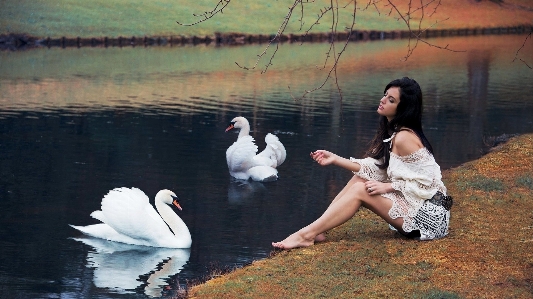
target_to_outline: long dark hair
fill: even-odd
[[[423,145],[433,154],[433,150],[431,145],[425,136],[422,129],[422,122],[423,98],[421,89],[418,83],[413,79],[406,77],[392,81],[384,88],[384,94],[390,87],[398,87],[400,92],[400,101],[397,106],[396,110],[396,114],[393,119],[389,122],[386,116],[380,116],[379,128],[366,153],[368,156],[378,160],[384,158],[384,164],[377,165],[380,169],[388,168],[390,156],[390,142],[383,142],[383,140],[390,138],[393,133],[397,132],[402,128],[407,128],[412,130],[420,139]]]

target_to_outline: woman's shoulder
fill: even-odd
[[[392,151],[397,155],[402,156],[406,156],[424,147],[419,137],[412,130],[408,129],[403,129],[396,133],[394,139]]]
[[[407,128],[403,128],[396,132],[395,138],[394,138],[396,142],[419,142],[421,145],[420,139],[416,133],[412,130]]]

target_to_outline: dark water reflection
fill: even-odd
[[[332,168],[321,168],[311,162],[307,153],[318,148],[326,148],[345,156],[361,156],[375,128],[376,118],[375,110],[385,84],[393,78],[408,75],[421,82],[425,96],[425,130],[435,149],[437,160],[444,170],[481,156],[492,136],[533,132],[532,72],[522,64],[510,63],[524,36],[454,38],[443,42],[469,50],[465,53],[452,53],[424,47],[406,63],[399,61],[405,50],[405,41],[394,41],[354,44],[340,69],[344,98],[342,102],[333,86],[328,86],[302,101],[292,101],[287,86],[296,93],[315,86],[323,79],[322,73],[305,66],[308,61],[324,54],[324,45],[283,45],[284,54],[265,75],[235,68],[235,60],[254,58],[261,47],[218,48],[192,47],[177,48],[61,49],[0,53],[0,210],[0,297],[25,297],[40,298],[77,297],[110,298],[173,295],[177,286],[203,277],[215,269],[238,266],[269,256],[271,241],[280,239],[319,216],[351,174]],[[191,231],[194,243],[189,251],[142,248],[83,238],[67,224],[85,225],[97,222],[88,215],[100,207],[100,199],[108,190],[122,186],[141,188],[152,200],[159,189],[167,188],[177,192],[185,209],[179,213]],[[279,169],[281,179],[272,183],[237,182],[230,179],[225,160],[225,150],[236,138],[236,134],[223,132],[229,121],[238,114],[248,117],[260,149],[266,132],[277,133],[288,151],[288,159]]]

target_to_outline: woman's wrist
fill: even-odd
[[[341,157],[336,154],[333,154],[333,159],[332,163],[333,165],[340,166],[340,162],[339,164],[340,161],[339,161]]]
[[[334,165],[345,168],[352,162],[350,160],[343,157],[339,156],[335,154],[334,159],[333,161]]]

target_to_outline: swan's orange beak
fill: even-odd
[[[228,131],[233,129],[234,128],[234,124],[233,123],[231,124],[226,128],[225,132],[229,132]]]
[[[173,200],[173,205],[175,205],[179,210],[183,210],[182,209],[180,205],[177,201],[178,200]]]

